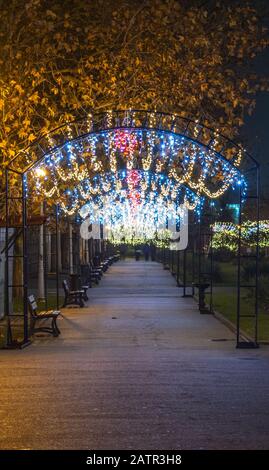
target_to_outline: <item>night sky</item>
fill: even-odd
[[[261,164],[262,197],[269,198],[269,126],[269,92],[260,92],[257,96],[257,101],[255,110],[252,116],[247,116],[245,126],[243,126],[241,134],[246,148]],[[255,66],[256,72],[269,77],[269,49],[258,56],[255,62]],[[258,10],[266,27],[269,28],[269,4],[268,0],[254,0],[253,2]]]
[[[252,116],[246,118],[246,124],[242,129],[242,134],[247,150],[261,163],[261,174],[262,192],[265,197],[269,199],[269,118],[269,92],[260,92],[257,96],[257,101],[255,110]],[[269,75],[269,50],[261,55],[257,61],[257,72],[261,73],[265,75]]]

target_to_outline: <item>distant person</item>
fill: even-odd
[[[138,248],[136,248],[135,251],[135,260],[138,261],[139,261],[141,253],[141,250]]]
[[[150,247],[147,243],[144,247],[144,253],[145,261],[149,261],[150,249]]]
[[[156,260],[156,248],[154,244],[155,243],[151,243],[150,248],[151,260],[154,261]]]
[[[124,261],[126,256],[126,251],[127,249],[125,244],[121,244],[120,247],[120,256]]]

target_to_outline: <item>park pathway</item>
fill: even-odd
[[[199,314],[196,303],[191,299],[184,299],[172,276],[157,263],[125,260],[112,266],[98,287],[91,289],[88,306],[82,309],[65,309],[59,323],[62,333],[60,338],[38,337],[31,346],[21,351],[0,351],[0,449],[186,449],[269,448],[269,350],[265,346],[259,350],[236,350],[234,336],[226,327],[213,317]]]

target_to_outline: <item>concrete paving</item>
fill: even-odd
[[[0,418],[1,424],[0,449],[172,449],[265,449],[269,447],[269,351],[267,347],[257,350],[235,350],[235,336],[213,316],[200,315],[193,299],[183,299],[171,275],[157,263],[128,261],[116,263],[103,278],[100,287],[90,289],[90,300],[87,307],[65,309],[59,323],[62,333],[60,338],[36,338],[31,346],[21,351],[0,351]]]

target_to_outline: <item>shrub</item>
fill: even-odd
[[[222,273],[221,268],[219,264],[213,262],[212,269],[212,278],[213,282],[218,282],[222,281]],[[202,265],[202,271],[205,272],[210,273],[211,269],[211,263],[210,259],[208,259],[204,261]]]
[[[256,275],[256,262],[254,261],[249,261],[243,265],[243,278],[248,281]],[[269,274],[269,260],[265,258],[260,261],[259,266],[259,276],[268,276]]]

